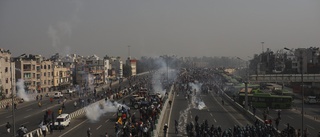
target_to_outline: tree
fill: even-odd
[[[132,75],[132,69],[130,65],[124,64],[123,65],[123,75],[124,77],[128,77]]]

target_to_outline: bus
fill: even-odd
[[[277,95],[273,95],[269,93],[258,93],[254,94],[248,94],[248,100],[249,104],[251,102],[253,107],[260,108],[265,108],[269,107],[270,108],[283,109],[287,109],[291,108],[293,104],[293,100],[292,96],[285,96]],[[243,94],[239,94],[239,104],[244,105],[245,103],[245,94],[241,93]]]

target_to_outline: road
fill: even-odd
[[[210,92],[207,94],[200,94],[200,98],[207,107],[201,110],[197,108],[197,104],[195,104],[195,96],[192,97],[192,99],[186,100],[182,92],[178,94],[180,95],[175,94],[174,99],[175,97],[172,107],[171,111],[171,115],[164,121],[168,121],[169,129],[168,134],[170,137],[179,136],[187,136],[186,129],[186,124],[193,123],[195,126],[195,116],[197,115],[199,118],[198,123],[202,123],[207,119],[209,126],[214,125],[215,127],[219,126],[223,129],[233,128],[234,125],[244,126],[248,124],[252,126],[252,121],[250,121],[243,116],[234,109],[231,105],[226,102],[222,106],[221,97],[214,93]],[[175,133],[174,119],[178,121],[178,134]]]
[[[62,105],[57,103],[59,99],[54,99],[53,103],[51,105],[50,101],[50,97],[43,97],[43,100],[41,100],[42,104],[41,108],[38,107],[38,101],[32,101],[21,103],[17,105],[18,110],[15,110],[15,126],[16,131],[17,131],[20,125],[25,125],[29,131],[31,131],[39,127],[40,122],[43,120],[45,112],[48,109],[54,112],[55,119],[58,115],[58,110]],[[6,122],[10,122],[11,126],[11,130],[13,130],[12,117],[12,111],[10,110],[8,111],[4,109],[0,109],[0,119],[1,123],[0,127],[1,129],[5,129]],[[75,111],[80,108],[75,108],[74,109],[73,103],[79,99],[78,97],[77,97],[72,100],[68,99],[67,100],[65,104],[66,108],[62,113],[71,113]],[[1,137],[10,136],[10,134],[7,134],[5,130],[0,130],[0,135]],[[128,81],[124,81],[120,83],[121,87],[128,87],[129,83]],[[85,99],[85,103],[87,98],[93,98],[93,95],[85,97],[81,97],[81,99]],[[118,88],[120,85],[116,83],[116,84],[112,85],[112,88]],[[98,93],[101,91],[102,87],[96,89]],[[105,89],[108,85],[104,85]],[[138,81],[138,78],[135,80]],[[79,103],[78,102],[78,107],[79,107]],[[48,117],[51,118],[51,116]]]

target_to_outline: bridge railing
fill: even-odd
[[[249,77],[249,81],[262,82],[300,82],[302,81],[301,76],[301,74],[266,74],[264,75],[250,75]],[[320,82],[320,74],[303,74],[303,81],[306,82]]]

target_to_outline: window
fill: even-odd
[[[46,69],[46,65],[44,65],[44,69]]]
[[[48,77],[50,77],[50,72],[48,72]]]
[[[35,70],[35,65],[33,65],[32,70]]]
[[[49,81],[48,79],[48,85],[52,84],[51,83],[50,79]]]
[[[50,69],[50,65],[48,65],[48,69]]]
[[[43,69],[43,66],[41,64],[41,69]]]
[[[5,70],[5,72],[8,72],[8,67],[6,67]]]
[[[8,94],[8,89],[6,89],[6,94]]]
[[[35,78],[35,73],[33,73],[33,78]]]
[[[35,81],[33,81],[33,86],[35,86]]]
[[[57,85],[59,82],[59,80],[57,80]]]
[[[46,84],[46,80],[44,80],[44,84]]]
[[[6,78],[6,83],[8,83],[8,78]]]
[[[46,72],[44,72],[44,76],[46,76]]]

